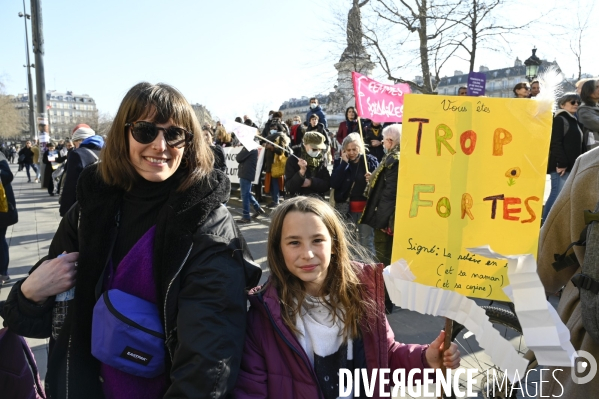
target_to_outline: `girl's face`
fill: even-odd
[[[282,228],[281,249],[285,264],[289,272],[304,282],[307,294],[317,296],[326,277],[331,258],[332,240],[328,230],[320,218],[315,213],[304,213],[297,211],[291,211],[285,217]]]
[[[311,118],[310,121],[310,125],[313,127],[315,127],[318,123],[319,120],[316,118]]]
[[[163,130],[159,131],[154,141],[148,144],[142,144],[134,139],[129,128],[128,136],[129,142],[129,155],[131,163],[139,174],[146,180],[153,182],[158,182],[165,181],[174,174],[180,165],[184,152],[184,148],[179,149],[170,147],[166,143]],[[174,124],[170,121],[164,124],[156,124],[157,127],[167,129]]]
[[[528,98],[530,93],[530,89],[528,86],[524,86],[519,89],[516,90],[517,98]]]
[[[572,114],[575,114],[578,110],[580,104],[581,103],[576,100],[572,100],[572,101],[565,102],[564,104],[560,105],[561,108]]]
[[[354,120],[356,118],[356,114],[353,108],[350,108],[347,113],[348,119],[350,120]]]

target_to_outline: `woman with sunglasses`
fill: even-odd
[[[48,255],[26,279],[14,285],[3,311],[5,321],[17,334],[40,338],[52,336],[45,387],[52,398],[228,398],[237,377],[245,334],[246,304],[246,287],[252,287],[259,281],[260,269],[253,261],[245,243],[224,203],[229,198],[230,184],[224,173],[213,169],[214,157],[202,134],[193,109],[177,89],[164,84],[139,83],[127,93],[116,114],[98,164],[88,167],[82,172],[77,189],[77,202],[63,218],[49,248]],[[52,322],[55,296],[73,287],[75,291],[62,326]],[[108,321],[130,326],[123,331],[110,331]],[[138,306],[131,303],[142,304],[148,313],[136,321]],[[158,340],[151,353],[146,351],[146,342]],[[127,334],[148,333],[137,342]],[[117,340],[110,340],[112,332],[117,333],[128,346]],[[114,302],[120,297],[131,301]],[[108,309],[110,314],[97,310]]]
[[[581,99],[575,92],[565,94],[558,99],[559,110],[556,111],[553,121],[547,172],[550,176],[551,182],[551,191],[543,210],[543,220],[545,220],[555,201],[558,195],[564,186],[576,159],[584,152],[586,147],[583,137],[582,125],[580,124],[575,116],[581,103]]]
[[[516,98],[530,98],[530,87],[527,82],[523,82],[516,84],[513,90],[514,93]]]

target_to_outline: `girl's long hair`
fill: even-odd
[[[326,276],[319,293],[320,300],[331,310],[335,323],[338,317],[343,324],[343,340],[360,337],[360,321],[376,310],[374,299],[365,294],[365,288],[358,278],[360,264],[351,261],[353,259],[365,263],[373,263],[371,257],[355,240],[343,220],[329,204],[318,198],[300,196],[285,201],[277,207],[272,216],[268,239],[267,250],[268,262],[271,272],[270,282],[278,291],[282,308],[282,317],[285,324],[295,333],[299,333],[295,323],[306,295],[304,282],[289,272],[283,256],[281,246],[283,222],[289,212],[313,213],[319,217],[326,227],[331,237],[331,257]]]

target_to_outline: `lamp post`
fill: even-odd
[[[524,61],[526,78],[531,82],[537,78],[538,71],[540,66],[542,62],[536,55],[537,48],[533,48],[531,57],[530,57]]]
[[[26,59],[27,65],[25,65],[27,68],[28,80],[29,114],[29,126],[30,134],[32,139],[37,139],[37,128],[35,124],[35,120],[34,111],[35,113],[33,98],[34,97],[31,70],[32,65],[30,61],[29,44],[27,24],[27,19],[31,18],[30,14],[26,14],[25,0],[23,0],[24,13],[19,12],[18,15],[24,18],[26,39]]]

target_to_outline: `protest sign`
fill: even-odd
[[[474,72],[470,72],[468,76],[467,93],[468,96],[483,96],[485,93],[486,77],[485,73]]]
[[[238,169],[239,165],[236,160],[236,156],[243,148],[241,145],[236,147],[224,147],[225,158],[226,166],[225,173],[229,179],[231,183],[235,183],[239,184]],[[252,183],[256,185],[259,181],[260,176],[264,159],[264,147],[260,146],[257,148],[258,152],[258,158],[255,177]]]
[[[538,240],[552,119],[551,106],[535,100],[434,96],[409,94],[406,98],[402,138],[392,260],[405,259],[416,278],[415,282],[455,291],[466,296],[502,300],[509,300],[501,289],[509,284],[507,276],[507,262],[486,258],[465,249],[488,245],[499,253],[536,255]]]
[[[357,114],[362,118],[367,118],[377,122],[401,122],[403,115],[404,93],[410,93],[410,88],[408,84],[386,85],[369,78],[356,72],[352,72],[352,77],[354,88],[356,108]]]
[[[258,143],[254,141],[255,136],[260,132],[254,127],[250,126],[240,123],[232,121],[223,121],[223,126],[229,134],[233,132],[242,145],[250,151],[260,146]]]

